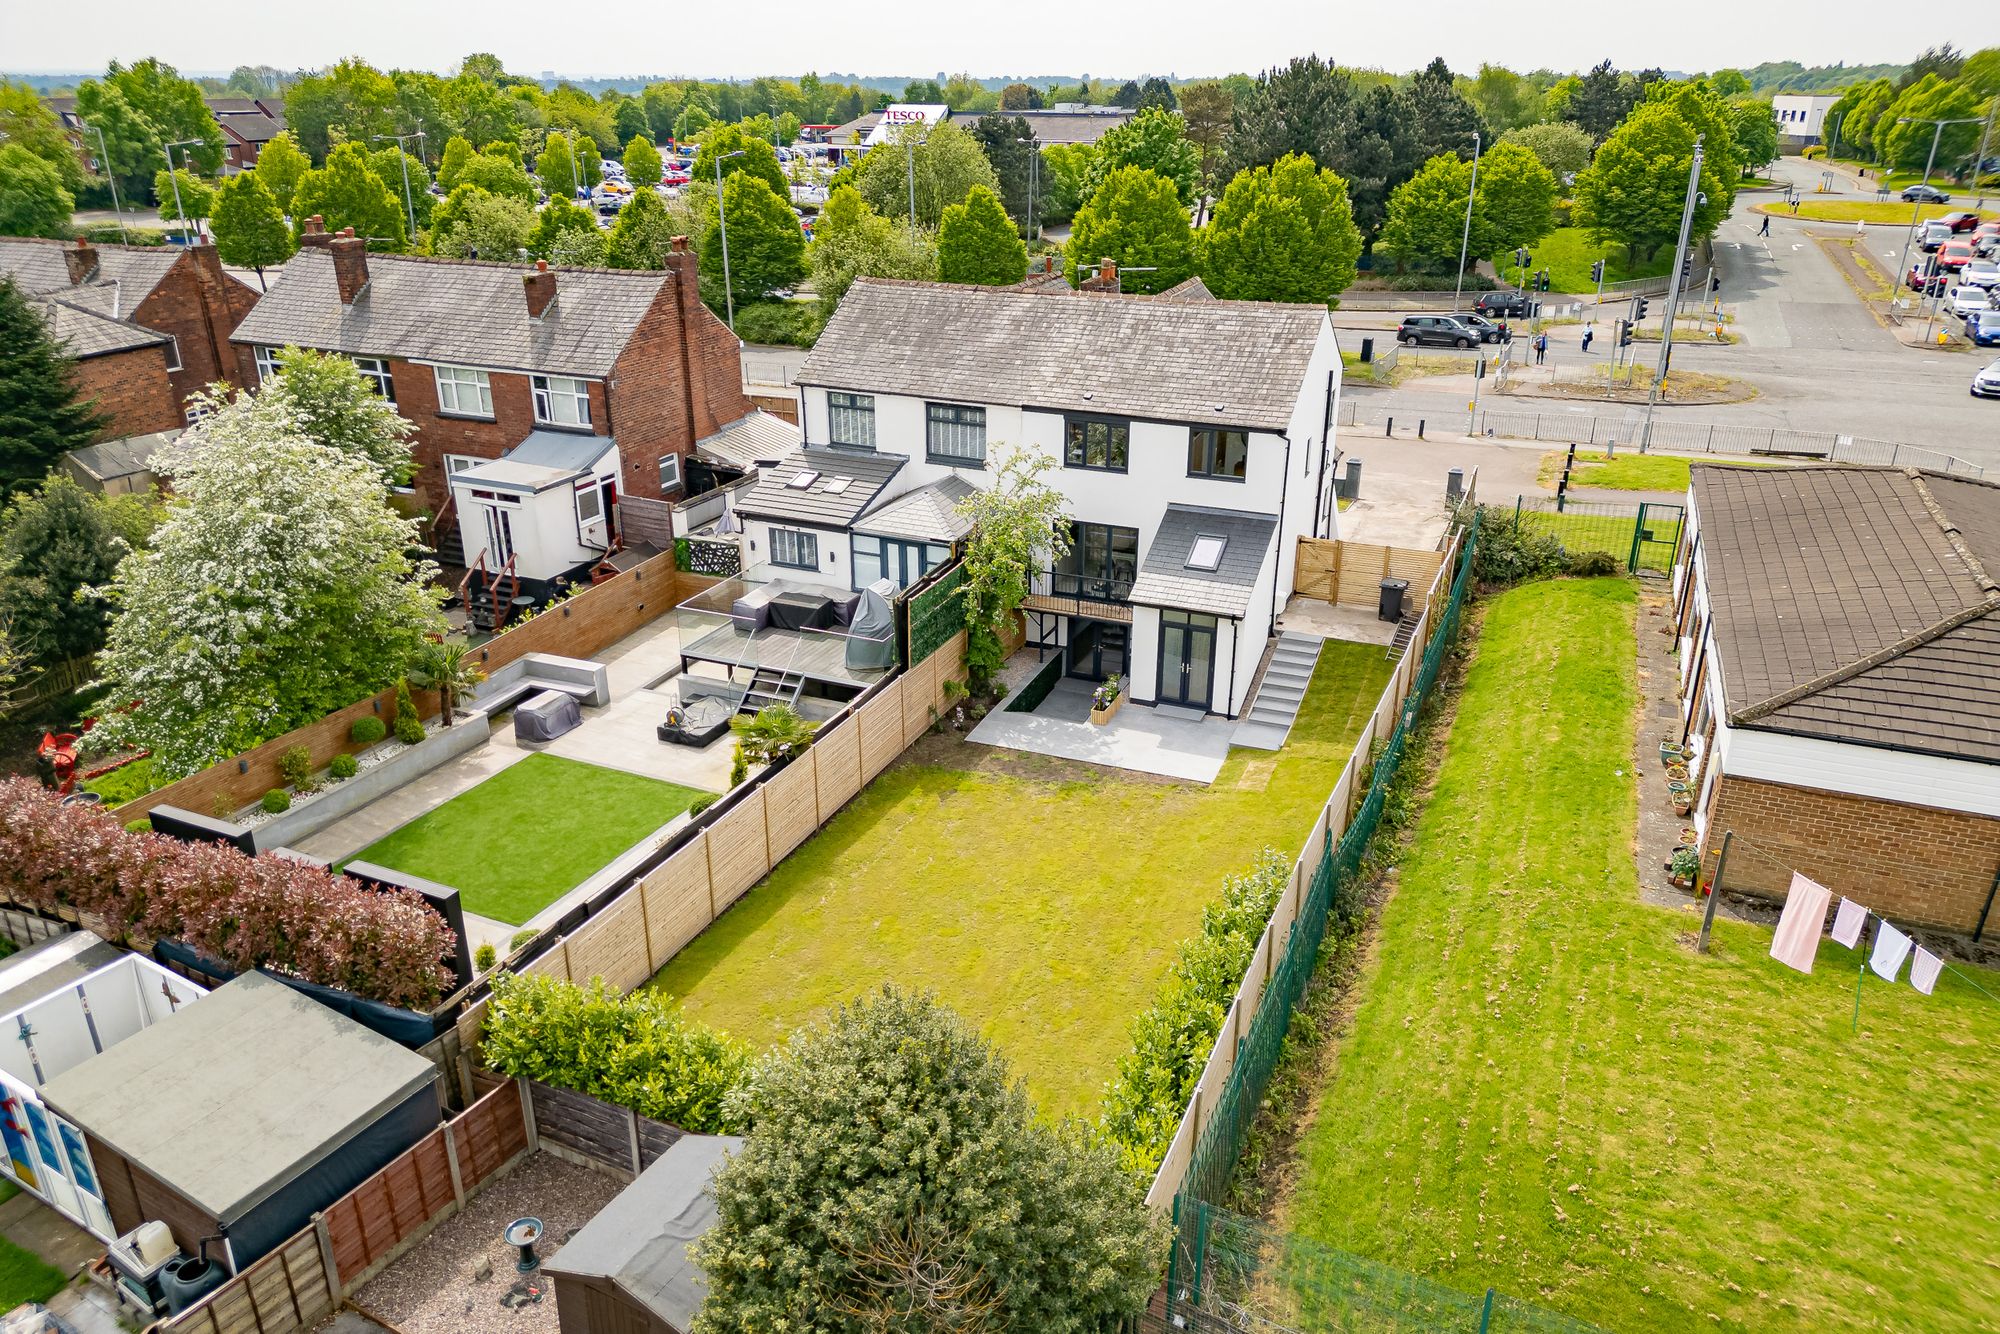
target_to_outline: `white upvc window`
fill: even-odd
[[[468,470],[478,465],[483,460],[475,456],[451,454],[445,454],[442,459],[447,476]]]
[[[660,490],[664,495],[679,489],[682,485],[680,456],[676,454],[660,456],[659,463]]]
[[[603,514],[602,493],[595,479],[577,485],[576,492],[577,513],[580,522],[586,524],[594,522],[601,518]]]
[[[588,428],[591,423],[588,382],[577,378],[535,375],[532,381],[535,420],[541,424],[575,428]]]
[[[268,382],[275,378],[281,369],[282,363],[280,349],[263,346],[254,347],[254,360],[260,384]]]
[[[467,417],[492,418],[494,414],[489,376],[485,370],[466,367],[440,365],[434,367],[440,412]]]
[[[395,402],[393,380],[386,360],[379,358],[355,357],[350,359],[363,379],[376,394],[391,403]]]
[[[167,371],[176,372],[183,369],[183,363],[177,337],[168,334],[168,340],[165,348],[166,364]]]

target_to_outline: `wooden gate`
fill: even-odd
[[[1336,540],[1317,539],[1301,536],[1297,541],[1295,592],[1299,595],[1333,602],[1337,600],[1340,574],[1342,543]]]

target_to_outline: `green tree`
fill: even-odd
[[[454,135],[448,140],[442,155],[438,176],[438,184],[448,195],[462,182],[463,173],[476,155],[476,151],[471,141],[463,136]]]
[[[604,178],[602,170],[602,157],[596,141],[587,134],[576,139],[576,146],[578,165],[582,175],[582,185],[586,188],[593,188],[602,183]]]
[[[907,226],[899,226],[874,212],[851,185],[835,189],[820,216],[806,254],[814,291],[823,318],[830,318],[853,282],[860,276],[930,281],[940,277],[936,241],[932,233],[919,231],[913,239]]]
[[[690,101],[682,109],[675,123],[671,138],[678,144],[685,145],[693,142],[713,124],[713,115],[700,102]]]
[[[891,219],[908,219],[911,172],[914,176],[917,224],[925,229],[936,229],[946,206],[963,201],[976,184],[998,193],[1001,183],[975,137],[965,129],[947,123],[928,127],[912,126],[901,131],[894,142],[877,145],[862,157],[855,174],[855,185],[876,212]]]
[[[1183,281],[1195,272],[1195,238],[1173,182],[1141,168],[1127,167],[1111,173],[1073,220],[1071,240],[1065,249],[1065,272],[1073,286],[1080,286],[1100,258],[1112,259],[1120,269],[1139,270],[1121,278],[1121,291],[1137,293],[1158,293]]]
[[[965,577],[955,594],[964,602],[968,635],[967,660],[970,685],[983,692],[1006,659],[1005,638],[1038,570],[1054,566],[1070,550],[1070,531],[1063,493],[1041,475],[1055,465],[1053,458],[1021,448],[994,455],[993,484],[957,502],[957,514],[970,525],[963,558]]]
[[[1346,182],[1332,171],[1318,169],[1310,158],[1290,153],[1270,167],[1258,167],[1239,174],[1225,189],[1211,224],[1202,231],[1201,264],[1205,285],[1223,299],[1329,303],[1353,281],[1363,240],[1353,218]]]
[[[279,375],[259,389],[264,408],[289,413],[291,426],[313,443],[364,459],[374,466],[385,483],[395,482],[408,473],[411,456],[408,442],[415,429],[345,355],[286,347],[281,354]]]
[[[617,141],[629,142],[632,138],[650,135],[650,124],[642,102],[636,98],[623,98],[615,105],[613,127]]]
[[[1366,230],[1380,222],[1389,190],[1410,174],[1421,160],[1413,148],[1416,117],[1407,97],[1388,87],[1361,88],[1352,73],[1317,58],[1305,57],[1261,75],[1249,91],[1238,97],[1225,145],[1231,171],[1272,164],[1287,153],[1301,153],[1347,180],[1356,220]]]
[[[607,239],[605,233],[593,225],[587,230],[570,228],[560,231],[551,243],[547,257],[553,265],[568,268],[594,268],[607,266]]]
[[[1084,1334],[1135,1319],[1156,1287],[1165,1252],[1163,1233],[1112,1149],[1075,1122],[1055,1126],[1043,1121],[995,1048],[939,1001],[886,988],[796,1032],[781,1052],[757,1064],[740,1098],[751,1135],[713,1179],[718,1221],[694,1251],[709,1286],[695,1325],[696,1334],[745,1334],[773,1330],[1032,1330],[1042,1334]]]
[[[1599,148],[1590,167],[1575,178],[1572,219],[1600,243],[1623,243],[1634,261],[1650,257],[1662,244],[1673,244],[1679,232],[1696,133],[1670,104],[1650,103],[1637,108]],[[1697,205],[1692,230],[1696,238],[1708,237],[1727,212],[1730,198],[1713,163],[1705,159],[1699,185],[1708,202]]]
[[[1643,104],[1668,104],[1703,140],[1705,164],[1712,165],[1726,192],[1727,198],[1732,199],[1743,166],[1734,138],[1735,117],[1729,104],[1702,80],[1671,81],[1662,79],[1648,84]]]
[[[1044,222],[1058,222],[1070,220],[1089,198],[1089,183],[1094,169],[1096,150],[1092,144],[1050,145],[1040,150],[1042,159],[1039,175],[1041,188],[1038,195],[1037,210]]]
[[[1412,118],[1411,130],[1417,158],[1422,160],[1447,151],[1468,159],[1473,155],[1475,137],[1490,143],[1491,137],[1474,105],[1457,90],[1452,74],[1442,59],[1437,57],[1411,79],[1407,96]]]
[[[1510,131],[1533,124],[1542,118],[1545,91],[1531,79],[1502,66],[1483,62],[1476,77],[1465,82],[1462,90],[1492,132],[1503,137]]]
[[[518,260],[530,248],[537,221],[534,211],[512,196],[491,194],[474,186],[461,186],[451,198],[464,197],[446,222],[435,222],[430,233],[430,254],[441,256],[511,262]],[[438,214],[445,214],[441,205]]]
[[[63,238],[70,234],[70,221],[76,205],[57,168],[25,147],[11,143],[0,143],[0,235]]]
[[[435,200],[429,193],[430,174],[421,159],[413,154],[405,154],[400,145],[391,143],[369,154],[370,167],[394,200],[405,207],[406,223],[413,208],[417,227],[426,226]],[[406,167],[408,175],[406,188],[404,173]]]
[[[1637,103],[1639,92],[1635,81],[1617,71],[1608,59],[1583,75],[1569,91],[1559,118],[1573,121],[1600,143],[1626,119]]]
[[[112,607],[100,589],[111,582],[118,564],[132,549],[113,521],[110,502],[87,494],[60,471],[49,473],[37,490],[18,493],[0,518],[0,624],[7,625],[14,646],[42,667],[93,655],[103,646]]]
[[[606,241],[605,261],[611,268],[655,270],[664,268],[675,230],[665,205],[654,191],[639,192],[621,209]]]
[[[253,173],[266,187],[284,214],[289,214],[298,183],[311,168],[310,159],[303,153],[291,131],[285,130],[267,142],[259,154]]]
[[[1027,226],[1031,177],[1036,151],[1029,123],[1022,117],[1005,115],[995,111],[980,117],[972,126],[972,132],[993,169],[999,184],[999,196],[1009,217],[1021,220],[1024,232]],[[1036,212],[1044,212],[1047,191],[1043,188],[1035,202]]]
[[[1555,229],[1555,207],[1562,188],[1556,176],[1527,148],[1502,141],[1484,155],[1480,164],[1477,194],[1473,214],[1475,254],[1492,255],[1535,244]]]
[[[719,159],[724,180],[734,175],[747,173],[763,180],[780,199],[789,199],[789,183],[769,141],[747,133],[741,125],[714,125],[702,133],[700,147],[691,170],[692,179],[714,183],[716,164]],[[742,156],[728,156],[740,152]]]
[[[440,94],[448,120],[471,145],[513,140],[521,133],[523,114],[522,104],[488,81],[462,73],[446,82]]]
[[[1778,133],[1771,102],[1747,98],[1731,103],[1730,108],[1733,140],[1741,173],[1747,177],[1772,162],[1778,157]]]
[[[1148,78],[1142,86],[1136,106],[1141,111],[1156,108],[1171,111],[1177,109],[1177,97],[1172,85],[1163,77],[1153,76]]]
[[[74,194],[83,188],[85,179],[82,162],[55,114],[35,91],[27,85],[0,79],[0,141],[27,150],[56,169],[64,188]]]
[[[436,691],[440,695],[442,723],[446,728],[453,725],[457,701],[470,694],[487,677],[473,654],[472,644],[465,639],[448,639],[442,641],[426,640],[417,651],[405,674],[409,684],[419,689]]]
[[[939,270],[942,281],[999,286],[1021,281],[1026,271],[1026,247],[996,194],[982,186],[974,186],[964,203],[947,206],[938,233]]]
[[[258,169],[222,179],[210,222],[220,259],[227,264],[255,269],[262,285],[264,268],[281,264],[294,253],[296,246],[278,203],[261,176],[261,161]]]
[[[774,291],[795,286],[805,275],[805,237],[789,204],[757,175],[741,173],[726,177],[722,199],[728,227],[729,284],[739,305],[766,299]],[[701,288],[711,307],[722,309],[725,292],[718,221],[704,231],[700,248]]]
[[[159,202],[158,215],[164,222],[195,225],[213,214],[217,189],[206,180],[178,168],[170,173],[163,169],[155,175],[154,192]]]
[[[1984,107],[1969,87],[1929,73],[1902,90],[1878,120],[1874,135],[1879,160],[1892,168],[1922,171],[1931,156],[1934,138],[1937,144],[1935,161],[1941,166],[1955,166],[1970,159],[1977,151],[1981,136]],[[1940,134],[1931,120],[1969,119],[1973,123],[1945,125]]]
[[[1590,135],[1571,122],[1551,121],[1509,130],[1500,138],[1502,143],[1516,144],[1529,150],[1562,182],[1585,169],[1590,163],[1595,144]]]
[[[406,243],[404,210],[399,199],[393,198],[372,169],[367,151],[357,143],[343,143],[329,152],[324,166],[304,174],[294,194],[294,234],[302,233],[305,218],[321,216],[328,231],[336,232],[348,227],[381,249],[401,250]]]
[[[646,189],[659,185],[663,177],[663,159],[648,133],[634,135],[625,146],[622,162],[628,181],[637,189]]]
[[[582,175],[581,165],[575,157],[575,147],[567,134],[559,131],[548,135],[543,149],[535,160],[535,174],[551,199],[572,200],[576,198]]]
[[[931,105],[945,103],[946,99],[940,83],[934,79],[921,79],[908,82],[900,100],[905,103]]]
[[[39,481],[67,451],[93,442],[109,424],[92,403],[79,402],[74,361],[55,342],[39,308],[22,295],[10,277],[0,276],[0,488],[12,492]],[[0,148],[0,162],[9,149]]]
[[[1183,86],[1179,94],[1179,104],[1188,140],[1198,149],[1200,190],[1204,196],[1219,193],[1220,183],[1216,178],[1223,160],[1222,147],[1231,124],[1235,96],[1227,85],[1216,80]]]
[[[156,127],[128,102],[116,85],[87,79],[77,88],[75,110],[78,117],[89,127],[87,133],[100,172],[115,179],[127,202],[144,201],[155,173],[165,162],[164,138]]]
[[[147,145],[153,160],[161,160],[162,147],[170,142],[200,141],[193,146],[175,150],[175,161],[190,159],[195,170],[209,177],[221,171],[225,152],[223,137],[198,84],[179,75],[173,67],[151,57],[125,67],[112,61],[103,82],[115,89],[153,132],[153,141]],[[79,112],[82,108],[82,84],[79,88]]]
[[[1029,84],[1021,82],[1007,84],[1000,92],[998,106],[1000,111],[1012,111],[1041,109],[1043,102],[1041,94]]]
[[[482,151],[464,164],[459,174],[458,185],[472,184],[491,194],[512,197],[531,207],[537,202],[538,194],[535,184],[519,161],[519,148],[508,145],[487,145],[488,149],[500,149],[504,151]],[[508,147],[514,147],[514,155],[510,157],[504,150]]]
[[[584,232],[601,236],[601,232],[591,211],[567,200],[553,198],[535,216],[534,226],[526,244],[531,253],[540,258],[553,258],[557,241],[564,235]]]
[[[371,147],[374,135],[395,133],[398,129],[399,100],[396,85],[390,78],[359,57],[349,57],[323,72],[302,76],[288,88],[285,103],[286,123],[313,160],[324,162],[335,146],[342,142]]]
[[[1183,205],[1192,205],[1200,178],[1202,151],[1186,137],[1186,125],[1178,112],[1156,107],[1142,111],[1131,120],[1106,132],[1098,141],[1092,189],[1114,171],[1127,166],[1146,169],[1173,182]]]
[[[1977,96],[1982,99],[2000,96],[2000,47],[1987,47],[1967,56],[1960,70],[1959,80]]]

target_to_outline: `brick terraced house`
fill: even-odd
[[[1685,741],[1697,750],[1695,819],[1706,850],[1704,877],[1713,877],[1724,832],[1751,848],[1728,859],[1723,888],[1782,899],[1793,868],[1895,919],[1977,935],[2000,929],[1994,902],[2000,883],[2000,485],[1916,470],[1837,467],[1750,469],[1697,465],[1693,470],[1689,516],[1675,573]]]
[[[739,341],[700,301],[696,257],[681,237],[663,271],[575,269],[369,254],[362,238],[329,235],[310,218],[299,251],[233,338],[261,375],[273,372],[286,345],[345,353],[414,426],[415,485],[440,513],[439,548],[445,563],[475,565],[483,553],[494,570],[518,560],[527,580],[553,579],[618,543],[616,503],[622,497],[677,501],[687,493],[687,462],[701,443],[740,426],[756,412],[743,391]],[[548,563],[550,574],[525,569],[530,561]]]
[[[254,289],[223,271],[212,244],[185,248],[125,246],[24,238],[0,238],[0,275],[11,278],[23,294],[40,307],[58,341],[78,362],[80,392],[112,417],[107,439],[175,430],[186,424],[188,397],[215,382],[243,385],[245,366],[229,336],[258,300]]]

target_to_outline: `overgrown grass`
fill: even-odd
[[[1869,979],[1858,1034],[1853,1034],[1854,956],[1824,943],[1817,973],[1804,977],[1768,959],[1770,928],[1718,922],[1713,953],[1698,957],[1682,942],[1694,918],[1639,902],[1635,870],[1633,585],[1621,580],[1534,583],[1498,596],[1489,610],[1443,762],[1361,983],[1361,999],[1301,1148],[1301,1174],[1285,1222],[1310,1237],[1474,1291],[1491,1285],[1624,1331],[2000,1328],[1999,1219],[1988,1203],[1999,1164],[1993,1109],[2000,1101],[2000,1006],[1947,973],[1933,997]]]
[[[1665,275],[1673,266],[1673,246],[1663,246],[1652,257],[1630,262],[1626,246],[1617,242],[1597,243],[1581,227],[1562,227],[1528,248],[1531,255],[1530,273],[1547,268],[1551,277],[1551,292],[1569,294],[1593,294],[1597,287],[1590,274],[1592,264],[1601,257],[1606,265],[1604,282],[1607,286],[1621,281]],[[1492,258],[1498,272],[1511,284],[1515,274],[1511,251]]]
[[[24,1302],[45,1302],[65,1286],[66,1278],[62,1271],[33,1253],[4,1238],[0,1238],[0,1311],[11,1311]]]
[[[134,761],[108,773],[79,784],[83,789],[100,795],[106,807],[116,807],[145,795],[162,785],[155,776],[154,761],[151,755]]]
[[[465,911],[518,926],[706,794],[696,789],[538,752],[514,764],[362,850],[353,857],[426,878],[459,889]]]
[[[691,1016],[763,1045],[817,1014],[888,981],[935,992],[1000,1045],[1047,1112],[1092,1114],[1129,1041],[1129,1024],[1151,998],[1180,941],[1197,931],[1202,905],[1215,897],[1226,874],[1245,872],[1266,845],[1294,856],[1385,685],[1391,667],[1379,646],[1327,643],[1290,742],[1279,752],[1234,750],[1209,788],[1106,774],[1069,782],[986,769],[975,771],[912,763],[893,767],[661,971],[654,984],[681,999]]]

